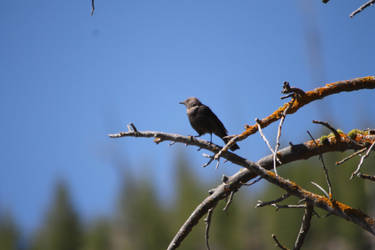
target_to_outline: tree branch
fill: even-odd
[[[364,10],[366,8],[370,6],[375,3],[375,0],[369,0],[369,1],[362,5],[357,9],[350,14],[350,18],[352,18],[357,14]]]
[[[298,250],[302,247],[304,239],[307,234],[310,227],[310,224],[313,212],[313,205],[311,202],[307,201],[306,204],[305,212],[303,217],[301,227],[294,246],[294,250]]]
[[[236,190],[241,187],[241,183],[246,182],[259,175],[270,182],[277,185],[295,196],[311,201],[315,205],[325,210],[329,213],[338,216],[354,223],[360,226],[371,233],[375,235],[374,226],[375,220],[359,210],[337,201],[318,195],[311,193],[292,182],[275,175],[271,172],[264,169],[269,169],[273,168],[273,155],[269,155],[263,158],[256,163],[253,163],[244,159],[245,163],[236,156],[232,157],[233,153],[225,152],[222,157],[230,157],[229,161],[235,162],[240,166],[247,165],[245,170],[241,170],[231,177],[226,184],[222,184],[215,188],[213,193],[202,202],[183,225],[172,241],[168,249],[176,249],[178,246],[199,220],[207,212],[209,208],[216,206],[218,201],[228,196],[232,190]],[[285,148],[279,151],[279,156],[283,164],[293,161],[302,159],[306,159],[312,156],[327,152],[338,151],[353,148],[358,149],[357,145],[344,138],[337,145],[334,136],[327,141],[332,140],[333,144],[325,144],[319,143],[317,148],[314,143],[310,141],[303,144],[296,145]],[[372,136],[371,140],[375,140],[375,136]]]
[[[348,92],[363,89],[375,89],[375,76],[368,76],[366,77],[357,78],[350,80],[340,81],[328,84],[322,87],[317,88],[313,90],[306,92],[298,98],[294,98],[280,107],[276,110],[270,115],[260,121],[262,128],[264,128],[281,118],[284,111],[290,106],[287,114],[293,114],[302,107],[309,103],[317,100],[322,99],[327,96],[335,94],[342,92]],[[240,134],[233,137],[223,148],[220,152],[215,155],[215,159],[218,159],[224,151],[228,151],[228,150],[233,144],[237,142],[245,139],[249,136],[257,132],[258,128],[257,124],[252,125],[246,125],[246,130]]]
[[[241,157],[231,152],[226,151],[222,153],[222,157],[233,163],[246,168],[239,171],[228,179],[227,183],[223,183],[215,188],[210,196],[203,200],[193,212],[177,233],[167,249],[176,249],[202,217],[207,213],[209,209],[215,207],[217,202],[227,197],[231,192],[236,191],[245,183],[257,176],[261,176],[268,181],[282,188],[292,195],[312,202],[313,205],[321,208],[330,213],[352,222],[360,226],[367,231],[375,235],[375,220],[359,210],[337,201],[329,199],[323,196],[312,193],[302,188],[295,183],[277,176],[272,172],[266,169],[273,169],[273,154],[269,155],[261,159],[257,162],[252,162]],[[345,134],[340,134],[340,141],[333,135],[320,138],[313,141],[308,141],[302,144],[292,145],[282,149],[278,152],[278,156],[283,164],[279,166],[298,160],[305,159],[327,152],[340,151],[351,149],[359,150],[358,144],[374,143],[375,139],[375,135],[365,134],[358,133],[355,138],[355,142]],[[218,146],[203,140],[198,140],[194,138],[173,134],[151,131],[129,131],[108,135],[113,138],[130,136],[135,137],[155,137],[154,142],[159,143],[166,140],[179,142],[189,145],[194,145],[217,153],[221,148]]]
[[[94,0],[92,0],[91,3],[91,16],[93,16],[95,9],[95,4]]]

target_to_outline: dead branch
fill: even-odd
[[[263,128],[278,120],[282,117],[283,111],[290,106],[291,106],[287,113],[288,114],[293,114],[302,107],[309,103],[317,100],[322,99],[330,95],[336,94],[342,92],[348,92],[363,89],[375,89],[375,76],[368,76],[366,77],[357,78],[350,80],[340,81],[332,83],[326,85],[304,93],[300,98],[294,98],[280,107],[276,110],[270,115],[260,121]],[[244,140],[249,136],[257,132],[258,128],[257,124],[252,125],[246,125],[246,130],[240,134],[235,136],[224,146],[220,152],[215,155],[215,159],[218,159],[224,151],[228,151],[231,146],[238,141]]]
[[[91,3],[91,16],[93,16],[95,9],[95,5],[94,0],[92,0]]]
[[[340,135],[338,131],[327,122],[314,120],[312,122],[316,124],[319,124],[324,126],[331,130],[335,136],[337,140],[340,140]]]
[[[224,209],[223,207],[223,211],[227,211],[228,208],[231,204],[233,200],[234,194],[236,192],[232,191],[230,194],[228,199],[226,203]]]
[[[258,127],[258,130],[262,139],[263,139],[271,152],[271,153],[276,155],[268,140],[264,134],[261,127],[260,121],[257,117],[256,119],[255,118],[256,122],[256,123]],[[279,164],[281,164],[281,162],[278,158],[277,156],[276,159]]]
[[[331,183],[329,177],[328,171],[325,165],[324,159],[322,154],[319,154],[319,159],[321,160],[322,164],[326,179],[328,187],[329,192],[329,196],[330,198],[332,194],[332,190]],[[314,142],[316,144],[317,144],[316,140],[313,137],[309,131],[307,131],[307,132],[311,138]],[[337,139],[341,137],[340,136],[337,132],[336,130],[335,130],[337,134],[337,137],[335,133],[335,135],[337,140],[339,140]]]
[[[356,151],[350,155],[335,163],[336,165],[340,165],[347,161],[348,160],[356,156],[361,154],[362,153],[368,149],[366,148],[362,148],[364,149],[361,149],[357,151]]]
[[[280,202],[288,198],[289,196],[290,198],[290,194],[288,193],[286,193],[284,194],[278,198],[274,200],[264,202],[259,200],[258,201],[258,202],[255,207],[255,208],[262,207],[269,205],[275,204]]]
[[[359,173],[359,175],[357,175],[361,178],[366,179],[373,181],[375,181],[375,176],[373,176],[365,174]]]
[[[290,104],[283,112],[281,116],[280,122],[278,127],[276,141],[275,149],[273,154],[273,158],[274,164],[273,162],[274,170],[275,174],[278,175],[277,172],[276,168],[277,166],[276,157],[277,159],[277,153],[279,149],[280,145],[280,141],[282,126],[284,122],[286,115],[290,107]]]
[[[310,227],[310,224],[313,212],[313,204],[309,201],[307,201],[306,204],[305,212],[303,217],[301,227],[294,246],[294,250],[298,250],[302,247],[304,239],[307,234]]]
[[[202,216],[207,213],[208,209],[216,206],[217,202],[228,196],[232,190],[236,190],[241,187],[241,183],[244,183],[259,175],[270,182],[277,185],[295,196],[311,201],[313,205],[321,208],[325,210],[329,213],[345,219],[358,225],[370,233],[375,234],[374,227],[375,220],[359,210],[337,201],[310,192],[304,189],[292,182],[275,175],[272,172],[265,170],[273,168],[273,155],[269,155],[263,158],[256,163],[248,161],[230,152],[224,152],[223,157],[236,164],[246,167],[246,169],[241,170],[231,177],[227,182],[216,187],[209,197],[203,200],[182,226],[169,245],[168,249],[176,249],[187,235],[197,223]],[[326,138],[324,144],[317,138],[318,146],[311,141],[301,144],[287,147],[279,151],[279,157],[284,164],[300,159],[305,159],[322,153],[336,151],[342,151],[348,149],[358,149],[358,145],[353,143],[344,135],[338,144],[334,137]],[[363,136],[363,141],[371,140],[375,141],[375,136]],[[357,136],[356,139],[357,141],[362,136]]]
[[[354,11],[350,14],[350,18],[352,18],[357,14],[364,10],[366,8],[370,6],[375,3],[375,0],[369,0],[369,1],[360,6],[359,8]]]
[[[285,190],[292,195],[303,199],[310,200],[314,205],[323,209],[330,213],[357,224],[370,233],[375,234],[374,227],[375,220],[359,210],[337,201],[329,199],[323,196],[312,193],[302,188],[295,183],[275,175],[266,169],[273,169],[273,154],[269,155],[261,159],[256,163],[247,160],[231,152],[226,151],[222,153],[222,157],[233,163],[245,167],[230,178],[227,182],[222,184],[215,188],[210,196],[203,200],[193,212],[177,233],[167,249],[176,249],[202,217],[207,213],[209,209],[215,207],[217,202],[227,197],[233,191],[235,191],[242,186],[241,183],[245,183],[257,176],[261,177]],[[292,145],[282,149],[278,152],[278,156],[283,163],[283,165],[293,161],[309,158],[322,153],[352,149],[359,149],[358,144],[374,143],[375,139],[375,135],[357,134],[354,144],[346,134],[340,134],[341,137],[339,141],[333,136],[316,139],[316,143],[309,141],[302,144]],[[109,135],[114,138],[130,136],[135,137],[155,137],[154,142],[159,143],[163,141],[174,141],[189,145],[193,145],[204,148],[213,152],[217,152],[222,148],[207,141],[194,139],[190,137],[153,131],[129,131]]]
[[[282,245],[277,238],[275,234],[272,234],[272,237],[276,244],[276,246],[283,250],[289,250],[289,249]]]
[[[209,210],[207,216],[204,221],[206,224],[205,237],[207,250],[210,250],[209,241],[209,232],[211,221],[212,216],[214,208],[214,207],[210,209]]]
[[[370,147],[368,149],[365,155],[362,156],[356,170],[353,172],[350,178],[351,180],[356,174],[357,176],[363,163],[365,158],[367,158],[374,147],[375,146],[375,142],[373,143],[372,143]]]

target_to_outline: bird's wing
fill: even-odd
[[[227,135],[227,131],[223,124],[219,119],[212,111],[209,107],[205,105],[201,105],[199,110],[205,118],[206,116],[207,118],[213,133],[222,138],[223,137]]]

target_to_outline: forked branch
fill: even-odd
[[[347,92],[364,89],[375,89],[375,76],[368,76],[366,77],[357,78],[350,80],[340,81],[328,84],[322,87],[317,88],[311,91],[303,92],[303,95],[296,95],[296,98],[294,98],[280,107],[271,114],[260,121],[260,124],[262,124],[262,128],[264,128],[276,121],[281,119],[283,112],[290,106],[286,114],[293,114],[302,107],[309,103],[317,100],[322,99],[327,96],[343,92]],[[258,128],[257,124],[252,125],[246,125],[246,130],[240,134],[233,137],[217,155],[215,155],[215,159],[218,159],[224,151],[227,151],[232,145],[238,141],[244,140],[249,136],[257,132]]]

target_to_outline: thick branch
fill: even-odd
[[[229,152],[225,152],[222,156],[230,161],[246,168],[238,172],[230,178],[227,183],[222,184],[215,188],[213,193],[204,200],[194,211],[175,236],[168,248],[169,249],[176,249],[182,241],[192,229],[195,224],[206,214],[208,210],[216,205],[218,201],[223,199],[229,195],[232,191],[237,191],[242,185],[242,184],[259,175],[270,182],[282,188],[295,196],[311,201],[314,206],[317,206],[325,210],[329,213],[338,216],[354,223],[360,226],[370,233],[375,234],[374,219],[368,216],[359,210],[334,200],[329,199],[323,196],[312,193],[302,188],[295,183],[274,175],[272,172],[265,170],[273,168],[273,155],[269,155],[263,158],[256,163],[251,162],[241,157]],[[290,146],[280,150],[278,154],[281,161],[285,164],[290,162],[309,158],[326,152],[341,151],[349,149],[358,149],[358,144],[353,143],[346,137],[341,138],[340,142],[337,142],[335,136],[324,138],[324,144],[317,138],[318,145],[311,141],[302,144]],[[375,135],[363,135],[361,140],[361,136],[357,135],[357,142],[371,141],[375,141]]]
[[[303,95],[298,98],[294,98],[290,101],[277,109],[270,115],[259,121],[263,128],[264,128],[281,118],[284,111],[290,106],[286,114],[293,114],[302,107],[309,103],[323,98],[330,95],[335,94],[342,92],[347,92],[364,89],[375,89],[375,77],[371,76],[365,77],[357,78],[350,80],[334,82],[307,92]],[[249,136],[257,132],[258,128],[257,124],[252,125],[246,125],[246,130],[240,134],[233,137],[223,148],[215,157],[216,159],[220,157],[223,152],[228,150],[235,142],[240,141],[245,139]]]
[[[220,185],[214,189],[213,193],[204,200],[194,211],[175,236],[168,248],[169,249],[176,249],[182,241],[203,216],[207,213],[209,209],[215,207],[217,202],[227,197],[230,193],[235,192],[245,183],[256,176],[260,176],[285,190],[292,195],[311,201],[314,206],[317,206],[329,212],[352,222],[360,226],[374,235],[375,233],[374,219],[368,216],[361,211],[344,204],[310,192],[302,188],[295,183],[275,175],[270,171],[266,170],[273,168],[273,154],[269,155],[261,159],[256,163],[247,160],[233,153],[227,151],[223,153],[222,157],[232,162],[245,168],[241,170],[231,177],[227,182]],[[340,141],[334,136],[328,136],[301,144],[289,146],[279,151],[278,156],[283,164],[312,157],[323,153],[337,151],[342,151],[350,149],[359,149],[359,144],[372,143],[375,141],[375,135],[357,133],[354,140],[340,132]],[[213,152],[217,152],[222,148],[203,140],[198,140],[192,137],[188,137],[175,134],[169,134],[161,132],[148,131],[142,132],[129,130],[131,131],[109,135],[113,138],[129,136],[136,137],[155,137],[154,141],[157,143],[167,140],[179,142],[204,148]]]

